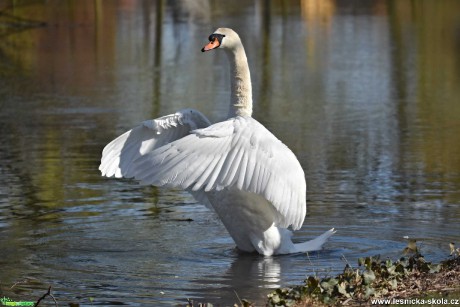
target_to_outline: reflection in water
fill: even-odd
[[[416,237],[428,259],[437,260],[449,255],[448,241],[458,242],[460,210],[460,57],[460,2],[455,0],[391,1],[242,1],[227,3],[207,1],[49,1],[45,2],[0,0],[0,237],[1,295],[20,300],[35,299],[51,284],[60,303],[74,302],[87,303],[90,296],[103,305],[185,304],[185,298],[231,304],[239,297],[262,302],[270,288],[300,283],[308,274],[338,272],[343,268],[342,254],[353,264],[357,257],[376,254],[397,258],[406,244],[402,236]],[[322,253],[266,258],[235,253],[232,241],[216,217],[182,192],[138,186],[135,182],[102,179],[97,171],[101,149],[113,137],[144,120],[190,107],[202,110],[213,120],[221,120],[228,107],[229,83],[225,56],[203,57],[200,50],[209,32],[220,26],[231,26],[240,33],[248,53],[254,85],[254,116],[292,148],[306,170],[309,212],[304,227],[294,237],[300,243],[323,232],[327,224],[339,230]],[[11,284],[28,279],[10,289]]]

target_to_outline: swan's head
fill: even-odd
[[[209,43],[202,48],[202,52],[209,51],[218,48],[225,49],[229,49],[231,50],[241,46],[242,44],[240,38],[236,32],[229,28],[220,28],[216,30],[215,29],[214,33],[209,36]]]

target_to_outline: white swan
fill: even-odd
[[[249,69],[245,52],[238,34],[229,28],[218,28],[209,38],[209,42],[202,50],[203,52],[218,48],[226,51],[231,67],[231,102],[229,119],[212,125],[206,117],[198,111],[191,109],[180,110],[176,113],[145,122],[115,139],[104,148],[100,168],[103,176],[133,178],[140,180],[141,184],[182,188],[188,191],[200,202],[215,210],[240,250],[248,252],[256,251],[264,255],[296,253],[318,250],[335,231],[331,229],[311,241],[295,244],[291,240],[292,233],[287,229],[290,225],[295,230],[302,226],[306,212],[306,184],[303,170],[295,155],[269,131],[252,117],[252,90]]]

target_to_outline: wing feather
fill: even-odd
[[[233,148],[230,155],[226,160],[225,167],[226,165],[225,171],[222,172],[223,175],[220,180],[225,186],[231,186],[235,176],[235,175],[239,168],[241,157],[244,151],[244,147],[238,146],[240,147]]]
[[[202,187],[209,179],[221,158],[221,156],[217,155],[216,155],[212,158],[212,160],[208,165],[207,169],[205,170],[201,176],[193,186],[192,189],[193,191],[197,191],[201,189],[202,189]]]
[[[215,146],[219,144],[215,142],[211,142],[209,146],[210,151],[205,161],[201,160],[199,155],[195,153],[194,154],[196,158],[194,162],[193,168],[190,169],[188,177],[183,183],[183,186],[187,188],[191,185],[196,183],[199,178],[206,177],[205,171],[212,170],[215,166],[214,160],[218,156],[213,153],[219,149]]]
[[[220,190],[224,188],[234,188],[261,195],[271,202],[281,215],[278,222],[283,228],[292,225],[294,229],[300,228],[304,220],[306,209],[306,185],[303,171],[294,154],[282,143],[257,121],[249,117],[237,117],[210,126],[206,128],[192,131],[190,135],[176,140],[165,146],[150,151],[143,155],[138,156],[132,163],[131,172],[134,177],[145,184],[183,188],[202,196],[202,191]]]
[[[222,167],[225,162],[227,156],[226,152],[225,154],[220,155],[218,162],[210,175],[210,179],[208,181],[204,190],[207,192],[212,190],[215,189],[219,190],[223,188],[219,186],[216,186],[216,181],[220,173],[221,173]]]
[[[128,178],[136,176],[140,174],[138,165],[133,164],[134,161],[146,154],[187,135],[193,130],[210,126],[209,120],[200,112],[192,109],[184,109],[175,113],[152,120],[145,121],[140,125],[122,134],[111,142],[103,149],[101,161],[99,168],[103,176],[112,177],[124,177]]]
[[[246,177],[247,170],[248,164],[248,155],[245,151],[243,154],[243,156],[240,165],[240,169],[238,173],[238,179],[236,183],[236,185],[237,189],[242,190],[244,189],[244,181]]]

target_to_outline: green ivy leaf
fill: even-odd
[[[385,263],[385,264],[388,268],[393,266],[393,262],[389,259],[387,259]]]
[[[366,270],[363,274],[364,284],[368,285],[372,283],[375,279],[376,277],[373,271],[371,270]]]
[[[275,294],[273,296],[272,294],[271,301],[272,303],[276,305],[277,304],[282,300],[280,299],[279,295]]]
[[[342,282],[342,283],[337,284],[337,291],[341,294],[349,298],[351,297],[350,293],[347,292],[346,288],[346,284]]]
[[[441,264],[437,264],[435,265],[430,265],[430,268],[429,273],[438,273],[441,269]]]
[[[320,283],[321,287],[322,288],[323,288],[325,292],[329,293],[327,294],[332,294],[332,292],[334,288],[334,286],[338,284],[338,280],[334,278],[329,278],[331,279],[322,279],[324,280]]]

